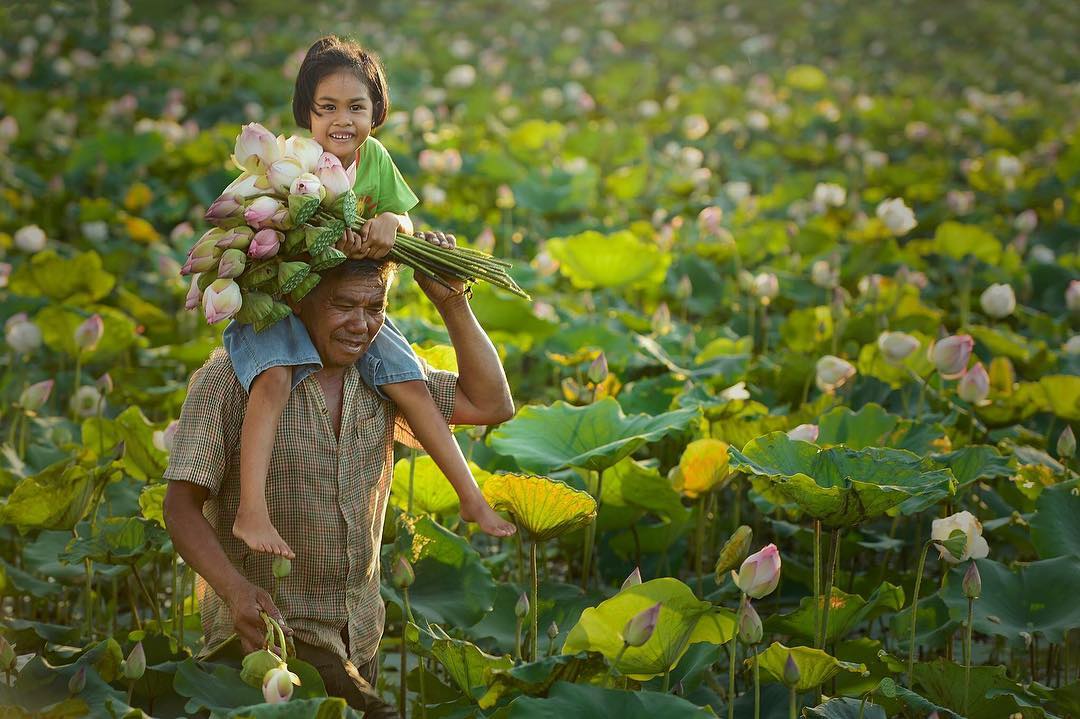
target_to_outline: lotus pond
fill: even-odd
[[[255,121],[290,134],[292,80],[309,42],[324,32],[349,32],[383,56],[394,104],[379,137],[422,200],[414,219],[514,263],[510,273],[532,301],[478,284],[471,305],[499,349],[519,410],[506,424],[455,433],[488,500],[520,528],[514,539],[492,539],[459,520],[456,494],[425,454],[399,450],[382,552],[387,620],[377,690],[410,717],[968,717],[1080,717],[1080,490],[1075,435],[1080,419],[1080,6],[1066,2],[903,3],[823,2],[488,2],[167,4],[117,1],[6,5],[0,11],[0,293],[5,330],[0,385],[0,714],[6,717],[358,717],[325,689],[313,667],[290,657],[291,699],[274,704],[237,662],[203,646],[194,575],[174,550],[161,518],[169,444],[190,375],[220,342],[222,328],[185,309],[181,264],[217,194],[238,174],[228,161],[240,124]],[[446,334],[407,271],[391,290],[390,315],[433,366],[456,367]]]

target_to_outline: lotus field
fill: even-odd
[[[410,213],[417,228],[455,233],[462,258],[488,257],[500,280],[475,282],[469,304],[499,351],[517,413],[499,426],[455,427],[455,436],[488,503],[518,528],[511,538],[490,537],[462,519],[455,491],[427,454],[397,445],[380,557],[386,614],[375,691],[404,716],[437,719],[763,717],[1033,719],[1080,716],[1080,469],[1080,8],[1060,2],[638,1],[179,4],[112,1],[6,5],[0,12],[0,397],[0,717],[359,717],[269,619],[263,652],[204,644],[196,574],[177,553],[163,517],[167,462],[191,375],[221,343],[235,274],[185,278],[211,206],[240,173],[231,160],[241,126],[256,122],[278,135],[304,135],[291,114],[293,82],[308,45],[327,32],[346,34],[382,56],[393,102],[377,136],[422,202]],[[431,366],[457,371],[455,352],[438,314],[405,267],[392,284],[387,313]],[[240,269],[266,256],[232,249]],[[271,597],[291,569],[277,560]],[[429,252],[417,240],[394,251]]]

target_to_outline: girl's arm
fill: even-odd
[[[357,232],[347,228],[343,237],[336,247],[352,259],[379,259],[388,254],[394,243],[397,233],[413,234],[413,223],[407,212],[400,214],[389,212],[383,212],[364,223]]]

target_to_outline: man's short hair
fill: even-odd
[[[323,280],[335,280],[373,278],[377,278],[388,288],[392,282],[397,269],[397,264],[391,260],[353,259],[348,259],[335,267],[323,273]]]

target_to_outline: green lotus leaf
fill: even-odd
[[[165,525],[163,517],[163,501],[168,487],[167,483],[152,485],[148,485],[144,487],[139,496],[139,505],[142,515],[147,519],[157,522],[159,526],[164,527]]]
[[[412,478],[413,488],[413,512],[441,515],[457,512],[459,508],[459,499],[453,487],[429,455],[420,455],[415,458],[415,467]],[[408,493],[410,469],[410,459],[404,458],[395,463],[391,491],[391,501],[395,506],[405,509],[408,505]],[[489,474],[474,463],[469,461],[468,465],[478,483],[482,486]]]
[[[488,685],[490,675],[497,670],[507,670],[515,665],[510,655],[496,656],[485,653],[474,644],[465,640],[452,638],[443,631],[437,624],[432,627],[435,637],[431,651],[433,656],[439,661],[461,689],[470,697],[478,698],[484,694],[484,688]]]
[[[516,417],[491,433],[490,444],[497,452],[513,457],[523,469],[533,472],[549,472],[566,466],[601,471],[608,468],[646,443],[658,440],[668,434],[683,430],[698,413],[696,408],[681,409],[656,416],[640,415],[626,416],[615,399],[609,397],[590,405],[576,407],[560,401],[548,407],[526,406],[519,411]]]
[[[1043,388],[1051,411],[1060,418],[1070,422],[1080,421],[1080,376],[1070,375],[1052,375],[1040,377],[1039,385]]]
[[[489,687],[478,703],[483,708],[489,708],[495,705],[499,698],[514,693],[532,696],[544,696],[557,681],[587,684],[604,675],[608,669],[604,656],[595,652],[583,652],[573,655],[561,655],[548,657],[539,661],[522,664],[504,670],[498,669],[494,670],[489,680]]]
[[[628,230],[620,231],[607,235],[591,230],[569,237],[549,239],[545,246],[551,256],[560,263],[560,271],[579,289],[656,286],[662,282],[672,259],[670,254],[660,249],[655,243],[644,241]]]
[[[1036,503],[1036,514],[1030,521],[1031,537],[1040,557],[1045,558],[1069,555],[1080,556],[1080,523],[1077,519],[1080,515],[1080,495],[1076,494],[1075,483],[1054,486],[1041,493]]]
[[[434,369],[454,372],[458,372],[458,368],[456,352],[451,345],[441,344],[435,344],[427,347],[423,347],[413,342],[411,346],[417,356],[424,360]]]
[[[1080,556],[1063,556],[1019,565],[1015,572],[1004,565],[989,559],[976,560],[982,582],[982,592],[974,607],[974,629],[977,633],[1002,637],[1013,646],[1022,648],[1026,646],[1025,636],[1040,636],[1051,642],[1061,642],[1066,632],[1080,626],[1080,605],[1074,598],[1080,595]],[[950,571],[947,587],[940,592],[953,620],[967,620],[968,602],[961,589],[962,578],[966,568],[966,562]]]
[[[795,689],[800,692],[809,691],[832,678],[838,671],[846,671],[861,675],[865,674],[867,670],[864,664],[841,661],[821,650],[805,646],[787,647],[776,641],[758,655],[758,660],[763,682],[767,679],[774,681],[783,682],[784,667],[790,653],[801,674]]]
[[[814,719],[887,719],[887,715],[884,709],[880,706],[868,701],[864,705],[862,700],[849,697],[833,698],[817,707],[805,709],[804,716]]]
[[[604,472],[601,499],[604,506],[629,507],[651,512],[662,517],[686,517],[687,511],[681,501],[679,494],[665,477],[662,477],[657,469],[648,467],[630,457],[626,457]]]
[[[1029,365],[1041,358],[1045,358],[1048,348],[1045,341],[1037,339],[1031,339],[1001,327],[989,327],[977,325],[973,325],[966,328],[969,333],[981,344],[985,346],[993,357],[1002,356],[1008,357],[1023,365]]]
[[[511,512],[517,525],[535,542],[546,541],[589,524],[596,518],[597,508],[596,500],[588,493],[571,487],[565,483],[540,476],[505,473],[490,476],[485,482],[482,493],[495,510]]]
[[[24,532],[30,529],[60,529],[69,530],[82,519],[88,510],[91,498],[99,481],[97,473],[65,459],[50,466],[38,473],[22,479],[15,487],[0,510],[0,518]]]
[[[733,613],[723,610],[715,610],[710,603],[698,600],[688,586],[674,578],[664,576],[626,589],[595,607],[584,610],[577,624],[570,630],[561,653],[572,654],[583,651],[599,651],[612,663],[623,647],[622,631],[631,618],[659,602],[662,606],[653,635],[641,647],[628,647],[615,667],[622,673],[641,681],[663,673],[676,666],[690,644],[703,641],[721,645],[731,638],[735,625]]]
[[[504,713],[497,716],[509,719],[550,719],[555,716],[561,719],[655,719],[660,716],[666,719],[703,719],[716,716],[713,712],[674,695],[647,691],[629,692],[561,681],[556,683],[546,697],[519,697],[509,704]]]
[[[61,559],[69,563],[78,563],[88,558],[96,562],[115,564],[134,564],[150,552],[158,550],[163,546],[168,536],[163,528],[150,520],[139,517],[110,517],[99,526],[93,536],[73,540],[64,553],[60,555]]]
[[[78,254],[70,258],[62,258],[54,250],[46,249],[33,255],[28,262],[21,264],[11,275],[8,288],[11,293],[25,297],[44,297],[54,302],[78,306],[99,300],[108,295],[115,285],[115,276],[104,270],[101,257],[94,251]]]
[[[1047,715],[1042,709],[1031,704],[1033,698],[1028,698],[1022,687],[1007,678],[1005,666],[973,666],[970,672],[970,685],[968,697],[968,709],[964,715],[969,719],[993,719],[1011,716],[1018,712],[1025,717],[1042,717]],[[913,679],[930,701],[948,707],[963,707],[966,677],[964,665],[942,659],[929,662],[916,663]]]
[[[276,704],[261,703],[251,706],[237,708],[225,715],[223,719],[354,719],[361,716],[347,706],[345,699],[338,697],[322,697],[303,699],[297,698],[294,692],[294,697],[287,702]]]
[[[1000,259],[1002,248],[1000,241],[993,235],[980,227],[947,220],[938,226],[933,239],[935,252],[957,259],[963,259],[966,255],[971,255],[991,265],[996,265]]]
[[[42,309],[33,319],[41,329],[44,344],[51,349],[73,358],[80,354],[75,338],[75,331],[87,318],[96,313],[102,317],[104,330],[101,338],[94,350],[82,353],[82,361],[86,366],[109,362],[128,349],[140,339],[136,331],[136,322],[124,312],[107,305],[91,305],[85,311],[77,312],[67,306],[51,305]]]
[[[837,407],[819,418],[819,434],[816,443],[822,446],[842,444],[851,449],[859,450],[867,447],[883,445],[882,438],[896,427],[900,418],[885,411],[880,405],[869,403],[856,412],[846,407]]]
[[[154,481],[163,475],[167,462],[167,454],[153,445],[154,429],[139,407],[133,405],[113,419],[92,417],[82,423],[82,439],[84,447],[102,456],[111,451],[119,444],[123,442],[123,470],[140,481]]]
[[[813,517],[830,526],[850,527],[899,507],[905,500],[917,496],[924,502],[932,503],[953,494],[956,482],[950,470],[932,468],[929,462],[908,451],[882,448],[855,450],[839,447],[822,450],[813,444],[789,439],[783,432],[775,432],[748,443],[741,451],[730,449],[733,469],[769,478],[772,490]]]
[[[809,92],[816,92],[825,88],[828,82],[826,74],[820,69],[811,65],[797,65],[788,69],[785,78],[785,83],[793,88]]]
[[[539,606],[538,625],[542,634],[540,646],[543,654],[547,653],[549,641],[545,631],[553,620],[561,630],[553,645],[556,649],[561,645],[570,628],[576,624],[582,612],[598,601],[595,595],[587,595],[577,585],[541,580],[538,586],[538,602]],[[492,609],[486,613],[481,621],[469,628],[469,637],[489,648],[493,646],[504,652],[514,652],[517,620],[514,610],[517,602],[528,584],[498,583]]]
[[[859,625],[883,614],[900,611],[904,604],[904,593],[901,588],[886,582],[881,585],[866,599],[856,594],[848,594],[833,586],[830,605],[828,641],[832,642],[842,639]],[[809,596],[801,600],[798,609],[786,614],[770,616],[764,624],[769,632],[792,635],[812,641],[816,635],[814,606],[817,597]]]

